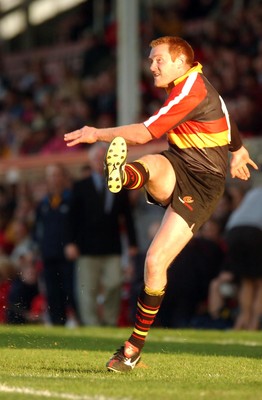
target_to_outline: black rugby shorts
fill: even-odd
[[[181,216],[187,223],[190,228],[192,228],[192,232],[196,233],[206,220],[208,220],[214,211],[220,199],[224,192],[225,186],[225,178],[207,173],[198,173],[192,172],[188,166],[172,152],[165,150],[161,154],[168,158],[174,169],[176,176],[176,183],[172,197],[171,205],[175,212]],[[147,193],[147,199],[149,203],[160,205],[151,197],[149,193]]]

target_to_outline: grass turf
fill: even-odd
[[[106,372],[105,363],[114,351],[129,335],[132,329],[120,328],[77,328],[72,330],[64,328],[50,328],[39,326],[9,326],[1,325],[0,330],[0,346],[1,350],[0,373],[0,400],[34,400],[51,399],[86,400],[197,400],[201,399],[224,400],[262,400],[262,337],[261,332],[214,331],[151,329],[142,357],[142,361],[136,369],[126,375]]]

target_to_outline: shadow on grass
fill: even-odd
[[[63,335],[63,331],[47,330],[38,331],[33,329],[24,331],[23,329],[15,328],[11,328],[4,331],[0,331],[0,348],[28,349],[77,350],[108,352],[112,352],[122,344],[126,337],[120,338],[115,335],[113,330],[110,338],[111,331],[104,330],[105,334],[101,336],[102,328],[97,337],[96,330],[92,331],[83,330],[71,331],[65,330]],[[244,357],[256,359],[261,359],[262,355],[262,345],[254,345],[246,343],[229,343],[223,344],[217,343],[213,343],[207,339],[207,342],[197,342],[197,335],[192,343],[188,340],[187,342],[162,342],[161,340],[152,342],[148,341],[144,351],[148,353],[177,354],[186,353],[205,356],[209,355],[224,356]]]

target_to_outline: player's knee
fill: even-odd
[[[161,253],[149,252],[148,252],[146,257],[145,264],[146,271],[148,276],[156,279],[163,274],[163,271],[166,271],[167,267],[165,265],[165,261]]]

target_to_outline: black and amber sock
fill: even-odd
[[[142,290],[138,299],[137,306],[137,311],[135,321],[135,326],[133,332],[128,340],[129,342],[140,350],[143,348],[146,338],[150,328],[154,321],[158,312],[165,294],[165,288],[161,290],[152,290],[146,286]]]
[[[124,173],[124,177],[123,186],[127,189],[133,190],[134,189],[138,189],[142,187],[146,184],[149,179],[149,172],[147,167],[142,161],[138,160],[131,163],[127,163],[125,166]]]

